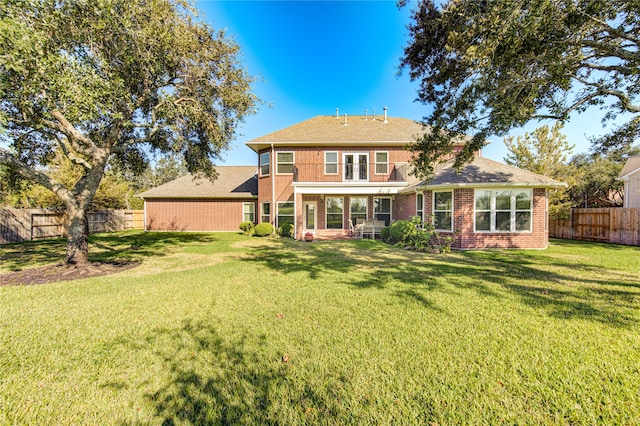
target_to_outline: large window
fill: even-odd
[[[325,152],[325,174],[330,175],[338,175],[338,152]]]
[[[367,197],[350,197],[350,218],[353,225],[355,225],[358,219],[362,219],[362,221],[365,221],[367,217]]]
[[[451,231],[453,223],[453,192],[451,191],[433,192],[433,200],[434,226],[436,230],[447,231]]]
[[[276,155],[276,166],[277,174],[293,174],[294,168],[294,152],[278,152]]]
[[[271,223],[270,210],[270,203],[268,202],[265,202],[261,203],[261,222],[267,223]]]
[[[259,155],[260,170],[260,175],[262,176],[266,176],[270,174],[270,152],[264,152]]]
[[[326,203],[326,229],[343,229],[343,198],[333,197],[327,197],[325,201]]]
[[[391,198],[374,198],[374,218],[377,220],[381,220],[385,222],[385,226],[389,226],[391,219]]]
[[[416,193],[416,214],[419,218],[420,216],[421,221],[424,221],[424,197],[423,193]]]
[[[388,152],[375,152],[375,174],[387,174],[388,172]]]
[[[531,231],[532,211],[532,194],[531,190],[475,190],[475,231],[488,232],[524,232]]]
[[[255,223],[255,204],[253,203],[243,203],[243,221],[246,222],[250,222]]]
[[[276,227],[279,227],[286,223],[294,224],[294,202],[277,202],[277,220]]]

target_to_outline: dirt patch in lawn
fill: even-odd
[[[62,264],[32,268],[0,274],[0,286],[33,285],[43,284],[61,281],[67,281],[108,275],[134,268],[139,264],[135,262],[120,262],[106,263],[94,262],[83,265],[74,265],[66,266]]]

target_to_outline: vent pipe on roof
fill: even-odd
[[[373,116],[372,120],[376,121],[375,120],[376,111],[374,107],[373,109]]]
[[[387,114],[388,109],[386,106],[383,108],[384,112],[384,121],[382,122],[387,123],[388,123]]]
[[[365,121],[368,121],[368,111],[369,110],[365,109]]]
[[[347,123],[347,115],[345,112],[344,117],[344,126],[345,126],[349,125]]]
[[[339,118],[339,108],[336,108],[336,118]]]

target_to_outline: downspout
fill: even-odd
[[[297,210],[297,189],[296,185],[293,186],[294,190],[294,194],[293,192],[294,198],[294,240],[297,240],[297,217],[298,219]]]

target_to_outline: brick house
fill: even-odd
[[[407,119],[386,117],[386,110],[384,117],[358,116],[318,116],[247,142],[248,146],[258,154],[258,167],[254,178],[257,185],[254,222],[270,222],[277,227],[285,223],[294,224],[294,237],[300,239],[309,231],[319,238],[350,236],[358,224],[374,223],[373,236],[384,225],[416,215],[434,219],[438,231],[457,234],[454,246],[462,249],[492,247],[545,248],[548,243],[547,216],[547,190],[565,184],[483,158],[479,156],[459,174],[455,173],[448,163],[438,168],[434,180],[421,182],[410,173],[411,152],[406,149],[424,130],[421,124]],[[148,218],[156,221],[153,229],[161,229],[160,223],[174,223],[157,209],[152,212],[151,190],[143,194]],[[236,230],[241,220],[238,212],[233,223],[205,226],[209,230]],[[188,184],[183,181],[180,194],[189,194]],[[243,211],[238,204],[251,202],[247,199],[233,201],[237,203],[236,212]],[[179,205],[181,197],[164,199]],[[179,221],[176,209],[172,211],[174,221]],[[219,192],[217,197],[221,199],[225,196]]]
[[[191,175],[187,175],[137,195],[144,199],[145,231],[237,231],[240,223],[244,221],[255,221],[257,189],[256,166],[233,167],[229,166],[219,166],[215,168],[218,176],[213,183],[207,178],[195,178]]]

